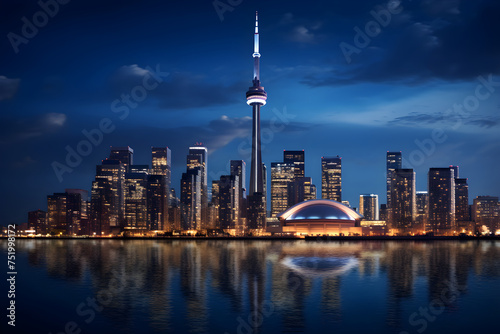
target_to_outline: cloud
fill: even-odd
[[[162,77],[162,82],[155,88],[148,92],[148,98],[153,98],[160,109],[173,110],[197,108],[235,104],[241,102],[241,95],[248,87],[248,83],[238,82],[224,85],[220,83],[214,78],[207,78],[206,76],[194,74],[189,72],[180,72],[176,71],[169,73],[167,77]],[[135,64],[121,67],[113,75],[110,80],[111,90],[111,94],[116,97],[124,93],[128,93],[133,87],[143,85],[144,78],[153,75],[151,71]],[[162,66],[160,71],[166,71]]]
[[[294,28],[290,37],[291,40],[296,42],[303,43],[314,43],[315,41],[315,36],[310,30],[305,27],[301,25]]]
[[[0,101],[8,99],[10,99],[15,95],[18,90],[20,79],[10,79],[4,76],[0,76]]]
[[[359,53],[352,53],[352,63],[348,65],[345,61],[342,50],[338,48],[341,63],[327,63],[326,67],[336,66],[336,70],[322,73],[306,74],[301,82],[312,87],[351,84],[363,82],[377,83],[384,82],[411,85],[420,84],[438,79],[450,82],[473,80],[479,75],[492,74],[500,74],[500,68],[498,61],[500,57],[500,45],[494,42],[500,34],[500,3],[493,1],[480,1],[472,3],[462,4],[458,1],[425,1],[420,7],[413,3],[405,3],[404,11],[400,15],[404,14],[412,18],[402,26],[393,22],[382,29],[380,34],[370,39],[369,47],[361,48]],[[354,45],[354,32],[344,42]],[[360,28],[373,17],[369,17],[359,23]],[[468,10],[459,10],[462,5]]]
[[[387,122],[388,125],[404,126],[408,126],[412,127],[417,126],[423,126],[425,127],[430,125],[439,126],[448,126],[467,125],[487,129],[500,125],[500,117],[487,116],[481,115],[472,115],[465,118],[457,114],[431,113],[433,114],[413,112],[408,115],[397,117]]]
[[[3,117],[0,120],[0,144],[11,144],[15,142],[23,141],[42,136],[42,135],[54,132],[65,125],[67,117],[65,114],[59,113],[47,113],[32,118],[24,119],[19,119]]]
[[[449,14],[456,15],[460,15],[460,10],[459,8],[460,4],[460,0],[423,0],[421,5],[425,11],[431,15]]]

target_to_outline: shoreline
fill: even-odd
[[[287,237],[281,237],[265,236],[261,237],[257,236],[235,237],[225,237],[221,236],[213,237],[195,237],[191,236],[175,237],[87,237],[80,237],[60,236],[42,237],[38,236],[32,237],[22,237],[16,236],[17,240],[77,240],[162,240],[166,241],[185,240],[197,240],[201,241],[206,240],[224,240],[228,241],[249,240],[276,241],[276,240],[297,241],[301,240],[310,241],[320,241],[324,242],[331,241],[457,241],[470,241],[474,240],[479,241],[491,241],[500,240],[500,236],[483,236],[479,237],[473,236],[307,236],[303,238],[286,236]],[[7,239],[7,236],[2,236],[1,239]]]

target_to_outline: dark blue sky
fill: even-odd
[[[42,7],[34,1],[4,0],[0,6],[0,135],[2,188],[1,223],[27,221],[27,211],[46,207],[46,195],[69,188],[90,189],[96,165],[107,156],[111,145],[133,147],[135,164],[150,163],[150,146],[170,146],[173,154],[173,185],[178,191],[180,174],[184,171],[188,146],[201,141],[209,148],[209,180],[226,174],[229,159],[245,159],[249,164],[250,108],[245,103],[245,92],[251,84],[254,10],[260,11],[261,51],[261,78],[270,98],[262,113],[264,133],[263,159],[266,164],[282,160],[282,149],[306,149],[306,173],[321,190],[320,157],[338,155],[343,156],[343,198],[358,206],[359,193],[377,193],[385,203],[385,154],[387,150],[402,151],[408,167],[417,170],[417,190],[426,190],[428,168],[459,164],[461,177],[469,177],[471,199],[478,195],[499,196],[500,130],[500,3],[496,1],[425,0],[397,1],[276,1],[221,0],[218,13],[212,1],[70,1],[57,9],[50,5],[53,18],[40,13]],[[96,129],[103,119],[109,119],[113,130],[103,135],[102,142],[91,147],[88,155],[59,181],[52,167],[54,161],[65,164],[67,146],[75,149],[85,137],[82,131]],[[147,94],[123,115],[121,96],[142,90]],[[142,89],[144,80],[152,87],[155,69],[161,83],[150,90]],[[30,30],[28,24],[38,23],[37,31]]]

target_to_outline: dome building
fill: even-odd
[[[291,207],[277,216],[279,219],[281,227],[283,233],[293,233],[299,235],[362,235],[362,229],[360,226],[360,222],[363,217],[352,209],[334,200],[311,200],[299,203]]]

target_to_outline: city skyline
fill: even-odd
[[[214,28],[224,41],[230,41],[235,50],[223,47],[215,40],[211,46],[199,40],[183,50],[198,51],[203,45],[210,55],[200,65],[193,59],[200,59],[196,53],[181,62],[173,59],[180,54],[156,43],[140,53],[126,48],[121,50],[124,55],[112,60],[120,51],[106,49],[97,71],[76,70],[62,60],[58,71],[53,71],[57,63],[53,60],[43,69],[37,65],[21,70],[27,58],[42,47],[47,38],[55,39],[62,32],[61,25],[87,5],[60,5],[60,13],[27,44],[19,45],[19,53],[14,53],[8,39],[3,40],[7,64],[0,67],[0,106],[4,109],[1,145],[7,160],[2,166],[2,174],[13,176],[3,181],[4,192],[9,194],[2,203],[4,224],[26,221],[26,212],[44,208],[45,195],[69,188],[90,189],[94,167],[106,156],[109,146],[129,146],[135,149],[135,161],[141,163],[150,160],[147,152],[151,145],[169,147],[172,151],[172,184],[177,193],[187,148],[196,142],[204,142],[209,151],[208,184],[229,172],[227,166],[230,160],[244,160],[249,165],[250,114],[240,100],[250,73],[248,54],[250,14],[255,9],[244,3],[225,13],[222,20],[210,3],[194,12],[197,22],[177,36],[172,35],[168,27],[180,21],[153,20],[164,24],[164,30],[151,27],[160,41],[172,37],[177,44],[184,38],[197,36],[202,23]],[[318,187],[321,179],[320,156],[342,156],[342,197],[356,207],[360,194],[376,193],[383,204],[385,185],[384,151],[405,151],[404,167],[416,171],[416,191],[426,190],[426,172],[432,167],[459,165],[461,174],[469,178],[469,203],[479,195],[498,196],[499,175],[495,172],[499,157],[497,122],[498,94],[493,94],[466,117],[442,114],[455,103],[462,103],[479,91],[484,96],[489,89],[496,90],[498,66],[490,61],[466,66],[458,61],[458,71],[441,73],[426,63],[415,63],[434,71],[426,79],[400,70],[390,71],[377,82],[365,71],[354,70],[367,64],[360,60],[374,52],[370,47],[351,55],[355,65],[346,64],[339,43],[353,43],[353,28],[373,19],[369,10],[383,10],[377,3],[366,1],[356,11],[345,4],[343,9],[349,19],[341,25],[328,24],[331,13],[300,12],[294,4],[269,6],[261,15],[266,61],[261,70],[266,75],[266,88],[274,93],[262,114],[263,138],[263,161],[268,169],[267,187],[269,192],[271,162],[280,161],[282,149],[306,151],[307,174]],[[459,10],[450,4],[440,9],[427,5],[428,13],[407,2],[391,2],[394,10],[413,15],[411,19],[394,13],[393,23],[371,42],[380,48],[394,40],[398,27],[415,38],[417,32],[424,32],[424,42],[442,52],[451,50],[444,28],[434,22],[439,18],[447,19],[450,29],[463,28],[455,19],[482,31],[477,22],[478,15],[493,28],[486,31],[491,34],[499,27],[485,14],[499,9],[493,2],[483,1]],[[91,152],[58,178],[53,168],[54,161],[64,165],[68,147],[76,150],[80,142],[95,128],[115,129],[93,139],[100,143],[91,147]],[[115,105],[130,113],[126,116],[112,109],[113,102],[124,93],[130,93],[145,77],[152,86],[157,79],[159,90],[148,91],[148,97],[136,107],[125,108],[123,103]],[[332,68],[319,72],[310,64],[328,54],[338,58],[333,64],[344,70],[351,69],[358,80],[341,78],[335,84],[326,76]],[[3,25],[7,30],[19,33],[23,11],[13,8],[12,13]],[[184,100],[162,93],[178,84],[177,93],[184,92]],[[127,3],[121,8],[125,17],[132,18],[131,4]],[[204,85],[212,92],[218,85],[223,91],[209,99]],[[201,70],[208,63],[227,67],[219,70]],[[74,87],[64,83],[77,75],[82,80]],[[107,86],[104,95],[93,96],[96,86]],[[477,61],[490,57],[494,51],[475,54]],[[99,27],[106,17],[95,13]],[[186,8],[176,4],[178,12],[188,13]],[[431,42],[435,40],[443,42],[440,49]],[[42,60],[54,51],[41,52]],[[100,124],[108,116],[112,124]],[[68,44],[79,51],[72,39]],[[82,61],[82,57],[70,57],[74,61]],[[306,63],[299,60],[309,54]],[[334,11],[336,4],[326,7]],[[33,5],[33,13],[41,9]],[[88,32],[96,39],[95,31]],[[190,71],[199,75],[187,76]],[[133,39],[137,46],[140,39]]]

